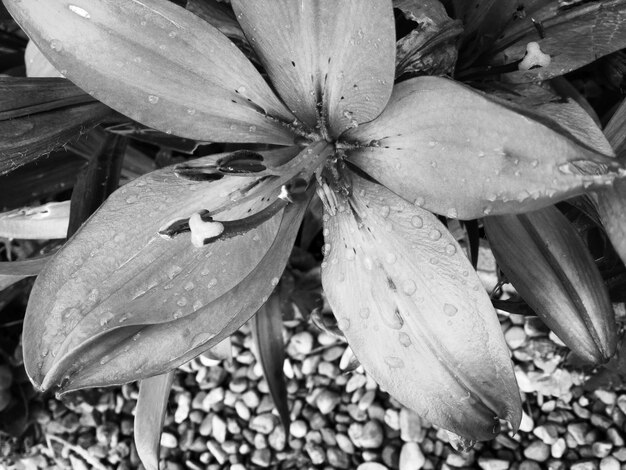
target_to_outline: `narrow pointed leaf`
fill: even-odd
[[[68,236],[73,235],[92,213],[96,211],[112,192],[116,190],[119,185],[122,164],[127,143],[127,139],[118,136],[107,134],[102,145],[92,157],[84,172],[80,175],[72,193],[72,198],[68,232]]]
[[[526,211],[541,208],[580,193],[590,186],[610,184],[614,179],[620,166],[614,160],[595,151],[568,134],[563,128],[538,116],[520,114],[505,106],[450,80],[431,77],[420,77],[397,84],[389,104],[381,116],[346,133],[345,138],[359,143],[364,147],[348,152],[350,160],[381,183],[405,199],[437,213],[463,219],[477,218],[483,215]]]
[[[603,225],[616,251],[619,255],[624,263],[626,263],[626,180],[615,181],[613,186],[605,189],[594,194],[594,198]],[[607,137],[618,155],[619,160],[626,163],[626,133],[624,132],[626,121],[626,101],[622,103],[607,125],[605,131]]]
[[[520,215],[509,215],[485,218],[484,223],[492,250],[500,267],[522,297],[556,335],[582,359],[595,364],[607,361],[615,353],[616,341],[616,328],[613,310],[608,293],[596,264],[583,241],[564,215],[552,206],[541,210]]]
[[[232,4],[238,20],[250,42],[262,62],[278,93],[295,115],[312,129],[317,125],[329,125],[331,133],[338,135],[353,124],[369,121],[381,112],[390,95],[394,76],[395,48],[395,31],[391,0],[349,0],[338,2],[331,0],[320,0],[297,2],[290,0],[263,0],[253,2],[234,0]],[[321,107],[324,122],[318,122],[318,102]]]
[[[139,385],[139,392],[134,424],[134,440],[138,454],[146,470],[159,470],[160,439],[171,387],[175,373],[172,371],[167,373],[142,380]]]
[[[94,99],[68,80],[61,78],[34,78],[12,77],[0,77],[0,120],[12,119],[40,112],[53,110],[72,105],[96,101]]]
[[[228,5],[215,0],[189,0],[185,8],[209,23],[230,39],[238,41],[243,43],[247,43],[247,39],[238,23],[232,10]]]
[[[69,201],[64,202],[50,203],[40,206],[21,209],[0,213],[0,237],[6,238],[29,239],[41,239],[45,240],[66,238],[69,221],[70,207]]]
[[[340,202],[336,215],[326,214],[327,242],[330,246],[323,265],[322,277],[324,289],[339,325],[359,361],[373,378],[396,399],[431,422],[469,439],[482,440],[493,438],[499,429],[498,418],[507,420],[517,430],[521,414],[521,403],[507,349],[496,314],[469,261],[456,241],[434,215],[401,199],[380,185],[353,176],[351,200]]]
[[[287,391],[283,369],[285,353],[282,331],[282,316],[280,296],[275,292],[251,319],[251,330],[256,349],[270,392],[274,406],[278,410],[286,435],[289,435],[290,419]]]
[[[181,365],[215,346],[231,335],[245,323],[265,302],[274,288],[275,280],[282,274],[299,227],[307,202],[306,201],[288,205],[281,216],[280,228],[264,258],[242,281],[223,295],[191,314],[166,323],[151,323],[148,317],[143,325],[129,326],[114,324],[108,331],[89,339],[63,357],[59,357],[43,383],[43,390],[58,385],[62,393],[83,388],[119,384],[163,373]],[[41,354],[31,358],[37,361],[41,360]]]
[[[171,322],[199,310],[238,285],[262,260],[278,233],[281,218],[278,214],[243,235],[219,240],[199,248],[192,245],[190,233],[182,233],[169,240],[160,236],[159,231],[176,221],[188,219],[192,214],[205,210],[213,212],[228,204],[248,187],[260,192],[260,196],[215,216],[220,221],[239,219],[264,208],[277,196],[279,189],[270,189],[270,194],[263,194],[264,185],[249,177],[228,177],[212,182],[197,182],[176,176],[172,166],[135,179],[116,191],[65,246],[45,269],[31,294],[25,322],[25,362],[30,375],[36,383],[40,383],[53,364],[87,340],[117,327]],[[217,155],[193,161],[198,164],[213,163],[224,155]],[[259,152],[269,156],[281,151]],[[41,351],[51,353],[42,358]],[[261,196],[270,196],[262,201]]]
[[[6,4],[12,15],[55,67],[65,76],[99,100],[135,120],[153,128],[191,139],[236,142],[260,142],[290,144],[293,140],[291,131],[276,120],[291,122],[293,118],[249,61],[223,34],[192,13],[166,0],[135,0],[121,4],[115,0],[6,0]]]
[[[7,276],[7,275],[22,276],[37,276],[47,263],[52,257],[51,253],[49,255],[44,255],[36,258],[14,261],[6,261],[0,262],[0,275]]]
[[[101,103],[89,103],[76,105],[7,120],[0,121],[0,132],[4,137],[0,143],[0,175],[7,173],[27,163],[34,161],[59,148],[80,136],[80,134],[95,126],[112,115],[112,110]]]
[[[547,2],[531,15],[527,15],[525,19],[508,28],[498,38],[487,55],[493,58],[488,62],[492,65],[512,63],[523,59],[529,42],[537,42],[542,52],[550,56],[550,62],[547,66],[507,73],[506,80],[516,82],[537,82],[560,76],[584,66],[606,55],[626,47],[626,0],[608,0],[605,1],[582,2],[571,8],[561,8],[557,2]],[[533,20],[542,27],[543,37],[539,35]]]

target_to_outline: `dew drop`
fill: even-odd
[[[178,310],[173,313],[173,317],[174,319],[178,319],[182,317],[182,310]]]
[[[399,343],[404,347],[409,347],[412,343],[410,336],[406,333],[404,332],[400,332],[398,336]]]
[[[434,148],[436,146],[436,142],[434,141],[430,141],[428,144],[428,145],[430,148]]]
[[[350,327],[350,320],[346,318],[340,318],[338,322],[338,327],[343,331],[347,331]]]
[[[371,258],[367,257],[365,257],[363,261],[363,263],[365,267],[368,271],[372,271],[374,267],[374,264]]]
[[[444,314],[451,317],[457,314],[458,310],[454,305],[447,303],[445,303],[443,308]]]
[[[217,283],[218,282],[216,278],[212,278],[209,282],[207,286],[210,289],[214,287]]]
[[[390,207],[385,205],[380,208],[380,215],[384,218],[388,217],[390,213]]]
[[[419,207],[422,207],[425,203],[425,199],[422,197],[418,197],[417,199],[416,197],[414,204]]]
[[[194,289],[195,285],[194,283],[190,281],[191,282],[186,283],[184,287],[184,288],[186,291],[190,291]]]
[[[148,98],[149,103],[153,104],[157,104],[158,103],[160,98],[158,96],[154,95],[149,95]]]
[[[458,217],[458,211],[454,208],[450,208],[447,212],[447,217],[453,219],[459,218]]]
[[[187,110],[187,114],[191,115],[195,115],[196,113],[196,109],[194,108],[188,108]]]
[[[273,286],[277,286],[279,282],[279,278],[275,277],[271,279],[271,285]]]
[[[539,163],[539,161],[535,159],[531,161],[531,166],[534,168],[538,167]]]
[[[397,256],[393,253],[388,253],[385,258],[385,261],[389,264],[393,264],[396,262],[397,258]]]
[[[364,307],[359,311],[359,315],[362,319],[366,319],[369,318],[371,313],[369,308],[368,307]]]
[[[484,158],[486,155],[484,151],[479,151],[478,156],[480,158]]]
[[[92,17],[91,16],[88,11],[82,8],[75,5],[69,5],[68,8],[74,13],[81,17],[86,19],[90,19]]]
[[[252,133],[256,132],[257,128],[256,126],[252,125],[248,127],[248,129],[250,133]]]
[[[423,226],[423,220],[419,215],[418,217],[417,215],[412,217],[411,222],[412,226],[416,228],[422,228]]]
[[[178,34],[174,31],[172,31],[167,35],[171,38],[175,38],[177,35]]]
[[[100,363],[101,365],[105,365],[110,360],[110,356],[106,355],[101,358]]]
[[[404,362],[401,358],[394,356],[385,356],[384,358],[384,362],[391,368],[403,368],[404,366]]]
[[[455,254],[457,250],[454,244],[448,244],[445,250],[446,254],[450,255],[454,255]]]
[[[414,294],[418,288],[413,280],[408,279],[404,281],[402,286],[402,290],[405,294],[409,296]]]
[[[181,272],[182,272],[182,268],[180,266],[174,265],[169,269],[168,274],[169,279],[172,279]]]
[[[429,239],[433,241],[439,240],[440,239],[442,235],[440,231],[436,229],[433,229],[429,234]]]
[[[51,49],[56,51],[60,51],[63,49],[63,45],[62,42],[56,39],[54,39],[50,41],[50,47]]]
[[[192,307],[194,312],[200,309],[203,305],[202,301],[200,300],[196,300],[193,304],[193,306]]]

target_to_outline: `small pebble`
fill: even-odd
[[[422,469],[426,461],[426,459],[419,445],[415,442],[405,442],[401,449],[399,461],[399,470],[418,470]]]

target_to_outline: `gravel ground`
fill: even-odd
[[[161,443],[162,467],[170,470],[225,469],[238,470],[259,468],[399,470],[478,468],[486,470],[591,469],[611,470],[626,469],[626,395],[607,390],[586,391],[583,387],[585,376],[566,364],[566,351],[536,318],[509,314],[501,318],[506,339],[512,351],[517,378],[525,400],[525,411],[520,431],[515,435],[503,431],[494,441],[478,444],[468,454],[453,451],[446,432],[435,428],[390,398],[359,368],[348,373],[345,367],[353,361],[351,351],[342,340],[302,322],[290,322],[284,329],[287,357],[285,365],[292,423],[288,437],[275,413],[267,384],[252,349],[252,340],[245,328],[232,337],[233,360],[220,362],[201,356],[180,370],[175,380]],[[62,402],[50,398],[35,416],[43,432],[40,444],[21,443],[22,455],[16,456],[17,441],[0,440],[0,468],[34,470],[39,468],[112,469],[142,468],[132,440],[136,385],[132,384],[120,388],[76,393]],[[493,266],[483,266],[483,283],[494,286]]]

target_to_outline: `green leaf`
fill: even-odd
[[[159,461],[160,439],[171,387],[175,373],[172,371],[165,374],[152,377],[140,381],[134,425],[134,439],[138,455],[147,470],[159,470]]]
[[[258,178],[239,176],[208,182],[192,181],[176,176],[173,166],[136,179],[117,190],[64,247],[40,275],[31,294],[24,327],[28,333],[24,343],[26,367],[35,382],[40,383],[53,365],[72,352],[84,342],[118,327],[172,322],[196,312],[233,289],[257,267],[273,244],[279,231],[281,215],[277,214],[259,226],[240,236],[222,239],[198,248],[192,245],[189,232],[167,240],[157,233],[175,221],[185,219],[200,211],[209,210],[220,221],[236,220],[265,208],[278,196],[279,189],[268,186],[272,181],[258,184]],[[276,155],[295,154],[298,149],[258,152],[268,158]],[[227,154],[220,154],[193,161],[198,165],[214,163]],[[229,209],[235,200],[247,194],[249,201]],[[42,358],[41,351],[50,353]]]
[[[274,406],[278,411],[286,435],[289,435],[290,419],[287,391],[283,369],[285,357],[285,347],[282,332],[282,322],[281,300],[279,294],[275,291],[268,300],[251,319],[251,330],[257,355],[267,381]]]
[[[404,74],[423,75],[447,75],[453,72],[457,57],[456,39],[464,31],[460,22],[449,18],[442,4],[437,0],[395,0],[393,6],[402,12],[406,19],[416,24],[415,28],[407,35],[398,40],[396,55],[396,78]]]
[[[296,116],[313,130],[319,124],[327,124],[333,137],[357,123],[371,120],[381,112],[388,100],[393,83],[395,58],[395,31],[391,0],[349,0],[338,2],[331,0],[314,0],[306,2],[295,2],[291,0],[261,0],[252,2],[240,0],[234,0],[232,4],[237,18],[252,46],[257,53],[279,95]],[[321,103],[321,117],[318,116],[318,103]]]
[[[68,236],[73,235],[78,229],[100,206],[118,186],[127,142],[125,138],[118,136],[107,134],[104,138],[102,145],[94,154],[90,160],[84,172],[80,174],[72,193],[68,232]]]
[[[484,224],[493,252],[500,267],[522,297],[554,333],[576,354],[585,361],[595,364],[605,362],[614,354],[616,346],[616,327],[612,305],[601,275],[586,245],[564,215],[553,206],[541,210],[520,215],[509,215],[484,218]]]
[[[482,440],[493,438],[499,429],[498,418],[505,419],[517,430],[521,415],[521,404],[509,355],[495,311],[475,272],[460,246],[434,215],[405,201],[381,186],[351,175],[352,197],[340,201],[335,215],[326,211],[327,247],[322,272],[324,290],[338,322],[356,356],[369,374],[397,400],[431,422],[469,439]]]
[[[626,180],[619,180],[611,187],[598,192],[593,195],[603,225],[616,251],[624,263],[626,263]],[[605,131],[607,137],[618,155],[619,160],[626,163],[626,132],[624,132],[626,121],[626,102],[623,101],[607,125]]]
[[[190,314],[165,323],[152,323],[150,314],[143,325],[112,324],[110,328],[101,328],[102,334],[96,334],[65,355],[58,355],[43,382],[43,390],[59,385],[61,393],[83,388],[119,384],[164,373],[175,368],[217,345],[241,327],[265,302],[272,291],[285,266],[310,195],[307,200],[288,205],[281,215],[280,228],[264,257],[249,274],[234,287],[207,305]],[[25,362],[29,376],[33,379],[33,370],[37,372],[43,360],[41,349],[36,350],[28,339],[25,343]],[[230,257],[232,262],[246,253],[239,249]],[[35,331],[27,319],[25,326],[26,331]],[[204,277],[196,275],[194,281],[203,281]],[[53,332],[50,328],[44,334],[52,337]],[[152,304],[152,314],[159,313],[154,311],[157,304]]]
[[[582,67],[606,55],[626,47],[626,29],[624,22],[626,11],[626,0],[606,0],[604,1],[582,2],[571,8],[560,8],[557,2],[543,2],[540,8],[525,17],[524,21],[519,21],[509,26],[488,51],[484,54],[490,58],[489,65],[511,64],[522,59],[526,53],[528,43],[536,41],[542,52],[550,56],[550,62],[548,66],[512,72],[505,75],[507,81],[518,82],[536,82],[562,75]],[[541,25],[543,37],[539,35],[535,23]]]
[[[242,43],[247,43],[247,39],[238,23],[232,10],[229,6],[216,0],[188,0],[186,8],[213,26],[230,39]]]
[[[40,239],[44,240],[55,239],[62,239],[67,237],[67,233],[70,211],[70,207],[69,200],[65,202],[54,202],[35,207],[31,207],[0,213],[0,237],[5,238],[30,239]]]
[[[12,15],[55,67],[71,80],[99,100],[142,124],[183,137],[200,140],[289,144],[293,142],[293,133],[278,121],[289,123],[294,119],[249,61],[223,34],[192,13],[166,0],[138,0],[120,3],[116,0],[6,0],[6,5]]]
[[[356,142],[361,147],[347,152],[350,160],[371,176],[403,198],[427,209],[453,218],[472,219],[485,215],[528,211],[538,209],[583,192],[588,187],[610,184],[618,174],[608,170],[621,167],[615,160],[599,153],[576,139],[555,123],[528,112],[522,114],[450,80],[431,77],[420,77],[397,84],[386,110],[377,119],[344,133],[345,140]]]

